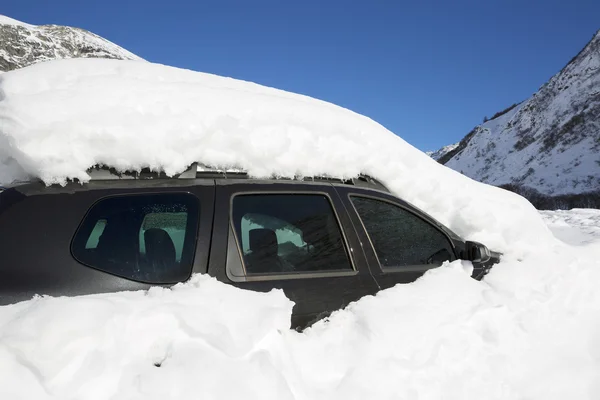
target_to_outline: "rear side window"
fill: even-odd
[[[431,224],[405,209],[390,203],[370,198],[351,196],[352,201],[360,217],[373,246],[382,267],[401,267],[434,264],[432,265],[440,265],[445,261],[455,260],[452,246],[445,234]]]
[[[246,274],[280,274],[336,271],[351,271],[352,268],[337,219],[327,196],[316,194],[254,194],[234,196],[232,208],[232,220],[244,262]]]
[[[104,199],[95,204],[88,212],[72,242],[72,253],[79,262],[109,273],[138,281],[153,283],[173,283],[186,280],[190,275],[192,269],[198,224],[199,202],[197,198],[190,194],[175,193],[170,194],[132,195]]]

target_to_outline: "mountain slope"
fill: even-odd
[[[54,25],[47,25],[37,26],[28,24],[0,15],[0,73],[16,69],[47,60],[67,58],[106,58],[136,60],[141,60],[141,58],[109,41],[88,31],[78,28]]]
[[[508,185],[536,191],[547,196],[587,193],[600,190],[600,30],[577,56],[527,100],[504,111],[494,118],[478,126],[465,137],[454,150],[440,157],[439,162],[474,179],[497,186]]]
[[[441,148],[436,151],[429,151],[425,153],[432,158],[437,161],[444,156],[449,153],[453,151],[458,147],[459,143],[455,143],[455,144],[448,145]]]

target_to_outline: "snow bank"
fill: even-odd
[[[594,287],[600,275],[600,263],[595,261],[556,265],[570,260],[556,252],[529,263],[510,262],[495,270],[486,283],[467,279],[460,262],[431,272],[413,285],[399,285],[372,298],[366,298],[335,315],[329,323],[318,325],[303,337],[297,335],[290,345],[293,359],[287,364],[299,363],[303,371],[302,392],[307,399],[381,399],[385,398],[414,399],[600,399],[600,295]]]
[[[239,290],[205,277],[195,277],[191,283],[174,288],[73,298],[41,298],[0,309],[0,399],[92,399],[279,399],[333,400],[372,399],[493,399],[588,400],[600,398],[600,292],[596,289],[600,278],[600,262],[592,257],[576,259],[562,248],[524,262],[510,261],[493,270],[484,283],[470,279],[461,260],[432,271],[413,284],[401,285],[362,299],[302,333],[288,330],[291,303],[278,291],[264,294]]]
[[[243,291],[200,276],[176,288],[69,298],[41,298],[0,308],[0,399],[309,399],[566,399],[600,399],[600,245],[570,246],[555,239],[531,204],[516,195],[475,182],[440,165],[370,119],[320,101],[240,81],[144,63],[97,60],[69,60],[38,65],[0,75],[0,179],[7,181],[23,176],[39,176],[48,183],[64,183],[66,178],[86,179],[86,168],[99,162],[127,170],[148,166],[175,174],[194,160],[222,167],[242,167],[255,176],[326,174],[347,177],[363,172],[381,179],[396,193],[432,214],[465,237],[481,240],[507,254],[482,283],[468,278],[469,262],[458,261],[427,273],[422,279],[366,297],[302,333],[287,330],[292,305],[280,291],[257,293]],[[584,220],[570,214],[570,227]],[[558,213],[550,226],[561,224]]]
[[[351,177],[364,173],[377,177],[403,198],[428,212],[464,237],[484,242],[498,251],[524,252],[524,248],[549,239],[551,235],[532,206],[519,196],[475,182],[437,163],[377,123],[365,117],[329,103],[247,82],[143,62],[90,59],[77,59],[48,62],[4,74],[0,78],[0,183],[29,175],[39,177],[49,184],[63,184],[67,178],[89,179],[85,171],[94,164],[107,164],[122,170],[146,167],[165,170],[169,174],[180,172],[195,160],[214,166],[243,168],[255,177],[328,175],[340,177]]]
[[[69,298],[39,298],[12,306],[0,307],[0,398],[8,400],[27,399],[132,399],[148,391],[155,398],[199,398],[192,393],[220,393],[220,398],[237,398],[246,393],[275,387],[264,372],[259,346],[281,331],[289,329],[292,304],[280,290],[265,294],[241,290],[218,282],[205,276],[196,276],[189,283],[169,289],[154,288],[147,292],[129,292]],[[232,387],[230,379],[240,377],[238,384]]]

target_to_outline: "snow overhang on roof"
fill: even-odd
[[[98,59],[72,59],[47,62],[3,74],[0,78],[0,183],[28,176],[38,177],[48,184],[63,184],[69,179],[89,181],[88,168],[97,165],[107,165],[118,171],[137,171],[147,168],[172,176],[182,172],[195,161],[223,169],[242,169],[253,177],[285,177],[326,176],[348,179],[364,174],[378,179],[394,193],[428,212],[462,236],[481,241],[498,250],[505,250],[508,244],[526,237],[531,241],[549,232],[533,207],[519,196],[475,182],[440,165],[373,120],[330,103],[248,82],[145,62]],[[524,224],[533,227],[527,230],[520,229]]]

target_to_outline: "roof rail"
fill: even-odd
[[[103,166],[97,166],[90,168],[87,172],[90,177],[90,180],[94,181],[103,180],[130,180],[153,179],[195,179],[196,177],[197,163],[193,163],[188,169],[181,173],[170,177],[163,171],[153,171],[149,168],[145,168],[140,171],[134,171],[118,172],[115,168]]]
[[[211,179],[245,179],[250,178],[247,172],[241,169],[224,169],[212,167],[197,163],[193,163],[190,167],[183,172],[179,174],[169,177],[162,171],[152,171],[148,168],[145,168],[140,171],[124,172],[120,172],[113,168],[102,166],[97,166],[89,169],[88,173],[92,181],[105,180],[131,180],[154,179],[194,179],[198,178]],[[346,179],[324,176],[317,176],[297,178],[296,180],[318,182],[327,182],[345,184],[368,188],[376,189],[389,192],[388,188],[376,179],[367,175],[362,174],[355,178]],[[279,178],[275,177],[270,179],[283,180],[293,180],[296,178]]]
[[[356,186],[361,187],[372,188],[376,189],[390,193],[390,191],[383,183],[376,179],[368,175],[361,174],[356,178],[354,178],[352,183]]]
[[[228,178],[238,178],[236,179],[245,178],[249,178],[247,171],[239,168],[233,168],[225,169],[214,167],[209,166],[202,164],[197,164],[196,177],[199,178],[213,178],[217,179]]]

